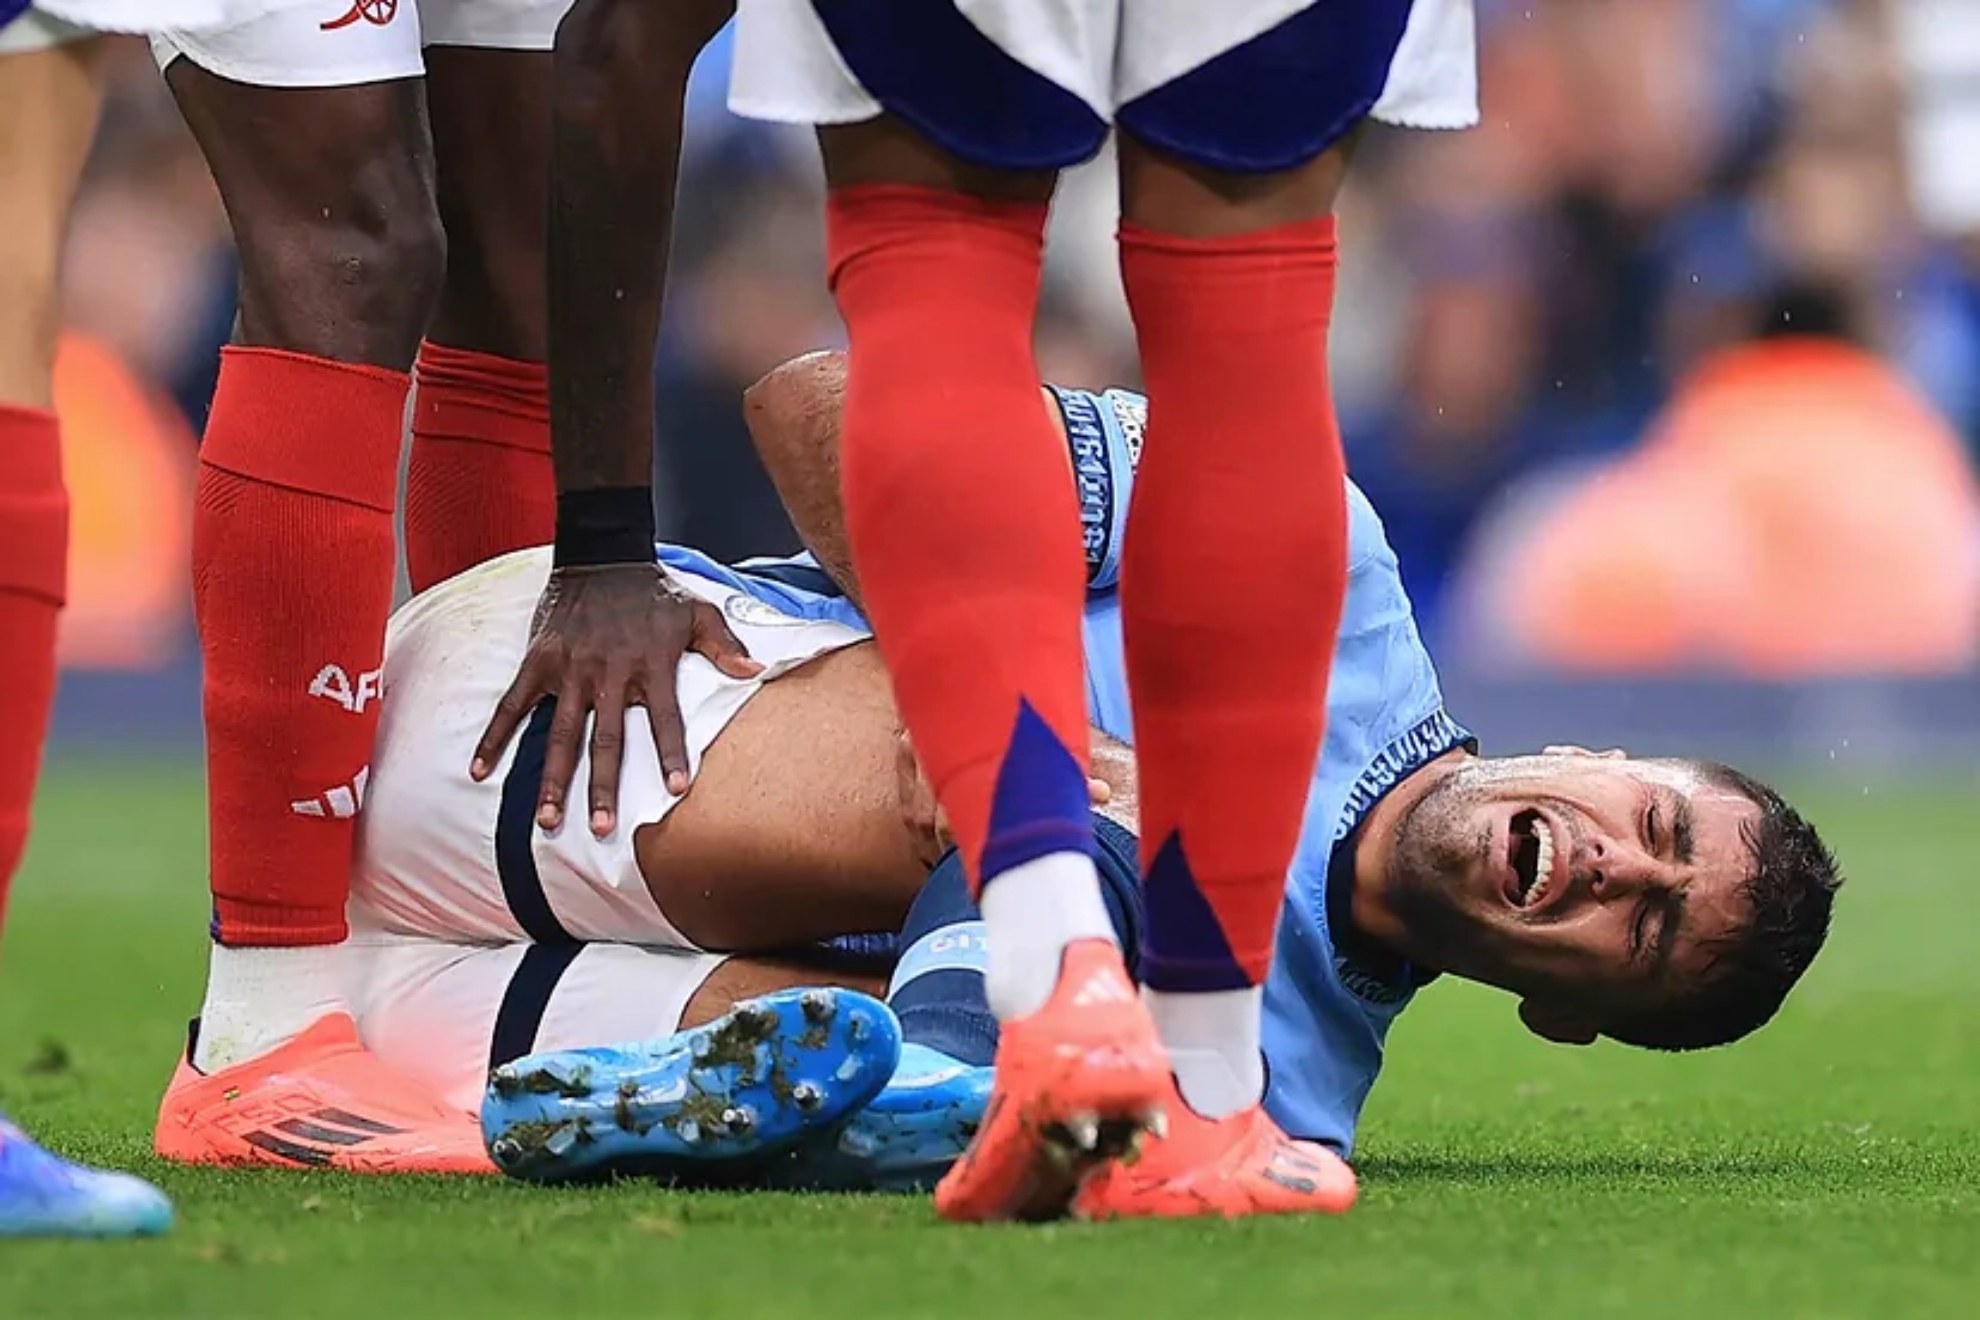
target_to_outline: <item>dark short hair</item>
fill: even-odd
[[[1695,766],[1708,781],[1751,800],[1759,810],[1758,820],[1741,827],[1753,867],[1738,891],[1751,911],[1737,933],[1720,943],[1702,985],[1667,1006],[1605,1025],[1604,1034],[1623,1043],[1665,1051],[1688,1051],[1732,1043],[1768,1023],[1821,949],[1829,931],[1835,894],[1843,882],[1835,858],[1813,826],[1774,790],[1742,772],[1715,762],[1696,762]]]

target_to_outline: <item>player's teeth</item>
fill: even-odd
[[[1535,880],[1525,899],[1526,906],[1534,906],[1544,898],[1552,879],[1555,843],[1551,830],[1545,821],[1536,819],[1533,828],[1537,843],[1535,870]]]

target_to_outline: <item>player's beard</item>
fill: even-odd
[[[1472,979],[1492,981],[1494,933],[1491,924],[1479,914],[1475,879],[1493,842],[1490,825],[1473,825],[1476,807],[1490,798],[1489,785],[1505,776],[1491,761],[1468,761],[1442,777],[1409,806],[1397,826],[1395,847],[1388,864],[1388,905],[1409,937],[1408,957],[1416,963]]]

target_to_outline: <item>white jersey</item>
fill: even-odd
[[[353,934],[402,936],[460,942],[600,940],[675,948],[691,947],[654,904],[635,855],[635,829],[663,818],[678,800],[665,788],[645,709],[627,711],[617,829],[603,840],[593,837],[582,806],[589,775],[588,749],[579,762],[570,792],[579,806],[557,832],[543,832],[532,823],[549,711],[535,715],[486,782],[474,783],[466,772],[481,730],[523,659],[535,610],[550,568],[550,551],[544,548],[517,552],[477,567],[421,594],[395,613],[388,630],[382,680],[383,710],[360,818],[351,912]],[[792,618],[737,590],[690,574],[674,574],[687,590],[717,606],[765,673],[755,680],[730,679],[699,655],[688,654],[678,669],[677,690],[692,768],[763,682],[830,651],[865,640],[869,634],[834,622]]]

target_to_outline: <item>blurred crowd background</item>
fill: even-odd
[[[1446,673],[1486,675],[1720,674],[1762,679],[1967,672],[1980,642],[1980,516],[1972,463],[1980,448],[1980,6],[1969,0],[1481,0],[1483,126],[1458,134],[1368,133],[1342,213],[1344,259],[1332,367],[1354,474],[1383,515]],[[166,665],[187,646],[183,554],[186,471],[232,317],[232,268],[225,220],[202,164],[143,48],[121,51],[113,98],[73,235],[62,406],[99,420],[71,438],[70,476],[78,498],[77,602],[66,645],[79,668]],[[704,59],[694,86],[659,396],[664,533],[725,556],[789,551],[796,543],[741,429],[738,392],[777,361],[842,337],[823,283],[818,171],[809,137],[734,120],[724,109],[727,38]],[[1136,362],[1113,259],[1109,161],[1065,183],[1038,349],[1049,378],[1084,387],[1135,383]]]

